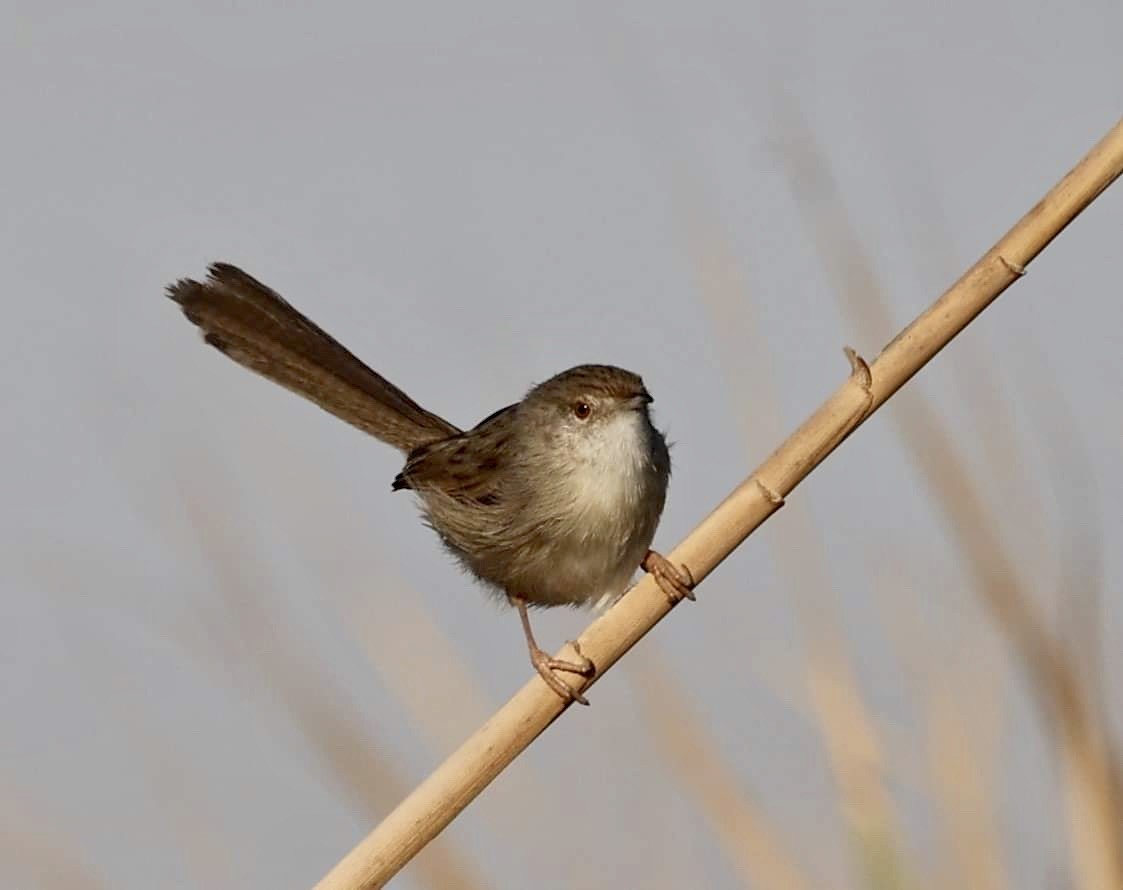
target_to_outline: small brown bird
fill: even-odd
[[[691,576],[649,548],[664,505],[671,466],[664,436],[650,423],[651,398],[639,375],[608,365],[578,365],[532,388],[521,401],[493,413],[467,432],[426,410],[366,365],[270,289],[231,264],[214,263],[205,282],[183,279],[168,287],[167,294],[203,333],[205,341],[238,363],[300,395],[406,454],[406,465],[393,481],[392,490],[409,489],[417,494],[427,522],[462,565],[518,610],[534,668],[561,698],[587,704],[585,698],[556,675],[555,670],[592,677],[596,667],[572,644],[581,661],[556,660],[537,646],[529,621],[528,606],[586,605],[613,601],[625,591],[638,566],[652,574],[671,603],[693,597]]]

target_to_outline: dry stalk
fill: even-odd
[[[839,635],[820,632],[810,649],[805,668],[808,691],[839,794],[843,818],[850,831],[850,842],[857,856],[863,880],[871,889],[905,887],[902,835],[897,822],[892,798],[885,783],[885,757],[877,725],[870,715]]]
[[[103,869],[96,868],[79,854],[80,846],[74,837],[63,835],[54,819],[38,809],[34,800],[26,796],[20,789],[6,781],[0,787],[6,804],[0,814],[0,861],[7,886],[35,887],[41,890],[107,890],[111,886],[101,873]]]
[[[296,654],[298,646],[256,647],[241,639],[235,645],[239,652],[227,654],[232,662],[246,650],[260,659],[261,672],[278,694],[292,720],[292,726],[319,757],[321,765],[365,812],[377,812],[406,791],[398,780],[399,770],[381,753],[371,748],[370,736],[360,720],[334,703],[344,697],[323,678],[310,681],[307,669]],[[255,557],[229,545],[239,538],[234,522],[207,515],[201,508],[201,500],[192,495],[200,486],[184,486],[186,510],[201,551],[214,570],[216,580],[229,606],[227,614],[233,617],[233,626],[246,634],[275,635],[280,631],[263,606],[260,585],[250,580],[258,572]],[[428,890],[476,890],[485,886],[472,857],[443,840],[428,847],[415,864],[420,884]],[[207,479],[221,479],[221,474],[216,471],[201,474]],[[199,824],[198,833],[210,825]]]
[[[1046,725],[1058,745],[1073,861],[1079,886],[1100,890],[1123,890],[1123,840],[1120,835],[1123,813],[1115,762],[1096,710],[1095,690],[1082,687],[1078,663],[1055,637],[1027,591],[1028,584],[1020,578],[1020,562],[1008,553],[996,532],[999,524],[988,511],[955,440],[925,400],[912,398],[893,415],[909,455],[916,462],[935,502],[948,518],[978,592],[1027,673]],[[814,221],[821,252],[842,275],[842,293],[862,324],[888,326],[889,311],[876,282],[873,265],[852,240],[839,236],[852,228],[839,219],[816,213]],[[801,179],[829,181],[829,167],[809,136],[795,141],[803,149],[796,154]],[[1010,473],[1018,449],[1007,446],[992,474],[1007,475],[1019,491],[1027,488]],[[978,389],[989,390],[986,373],[972,379],[971,403],[987,400]],[[996,440],[1006,432],[990,411],[986,439]],[[1068,602],[1096,595],[1095,591],[1063,590]],[[844,261],[839,245],[849,242],[850,248]],[[1092,646],[1097,638],[1094,633],[1087,642]],[[988,401],[1001,403],[992,393]]]
[[[807,890],[815,884],[779,829],[762,809],[731,767],[716,741],[702,727],[682,691],[663,667],[666,661],[655,657],[640,658],[635,684],[639,703],[652,729],[652,739],[682,785],[691,794],[744,886],[773,888],[777,890]]]
[[[983,890],[1002,890],[1008,885],[1001,853],[1000,835],[994,820],[994,806],[991,793],[994,765],[993,760],[982,753],[972,735],[973,729],[964,718],[961,705],[947,688],[936,688],[929,692],[928,711],[927,755],[932,776],[931,786],[941,807],[956,859],[964,876],[968,876],[962,885]]]
[[[885,613],[893,616],[890,641],[915,699],[923,703],[926,731],[924,737],[906,745],[910,754],[920,756],[901,771],[921,770],[927,777],[922,791],[939,812],[944,843],[938,853],[938,864],[930,877],[934,887],[969,887],[976,890],[1005,890],[1008,886],[999,825],[996,818],[999,805],[995,795],[1001,738],[1007,714],[1002,693],[1008,684],[1007,665],[997,651],[988,650],[985,660],[972,640],[959,640],[958,664],[949,664],[946,655],[936,655],[929,647],[930,628],[926,627],[913,599],[903,595],[900,580],[904,573],[883,565],[875,586]],[[909,559],[898,552],[897,559]]]
[[[869,711],[833,614],[832,582],[822,542],[806,504],[801,504],[787,517],[785,534],[773,537],[776,565],[796,607],[803,633],[812,640],[804,669],[816,727],[824,745],[836,783],[842,815],[849,828],[849,847],[870,887],[894,887],[901,884],[903,839],[885,781],[880,731]],[[722,364],[730,380],[755,382],[752,412],[738,411],[747,440],[763,431],[771,439],[781,430],[779,405],[768,365],[769,344],[760,325],[752,318],[747,286],[722,229],[712,221],[714,214],[702,212],[704,201],[688,201],[689,238],[702,302],[713,315]],[[750,886],[782,886],[778,879],[748,880]]]
[[[687,565],[698,582],[710,574],[747,536],[782,505],[784,499],[822,460],[1006,289],[1024,274],[1026,266],[1093,200],[1123,172],[1123,120],[1021,220],[924,313],[892,340],[870,366],[849,349],[853,373],[748,479],[735,489],[670,555],[675,562]],[[317,884],[319,890],[350,890],[382,886],[431,840],[566,709],[562,701],[535,676],[420,785]],[[598,666],[598,679],[672,609],[651,578],[644,578],[615,606],[589,626],[579,639],[582,650]],[[564,649],[560,657],[574,657]]]

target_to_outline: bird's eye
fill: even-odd
[[[574,404],[573,408],[573,412],[576,418],[583,420],[587,419],[590,415],[592,410],[590,405],[586,402],[581,401]]]

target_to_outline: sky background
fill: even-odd
[[[8,887],[308,887],[530,675],[517,622],[457,571],[404,494],[390,495],[398,454],[204,348],[161,290],[221,258],[272,286],[423,405],[464,428],[571,364],[607,361],[642,373],[675,449],[673,485],[656,546],[669,549],[845,377],[844,344],[871,357],[996,240],[1117,121],[1123,107],[1123,6],[1114,0],[853,3],[377,4],[8,4],[0,34],[4,458],[0,467],[0,885]],[[989,790],[1010,885],[1052,888],[1068,866],[1054,766],[1030,700],[968,578],[947,526],[895,431],[893,415],[907,399],[929,398],[971,467],[972,479],[1043,610],[1067,628],[1098,589],[1105,676],[1122,669],[1123,327],[1118,278],[1123,192],[1118,185],[1093,205],[990,310],[805,483],[782,510],[591,694],[592,708],[570,711],[442,837],[465,887],[739,887],[743,879],[653,739],[651,677],[670,677],[742,790],[760,804],[819,886],[860,886],[804,678],[810,615],[834,629],[885,737],[885,770],[914,862],[934,875],[943,857],[922,755],[928,733],[917,687],[936,676],[998,752]],[[864,324],[839,299],[844,280],[861,275],[865,256],[892,318]],[[547,649],[578,632],[590,616],[556,611],[536,621]],[[412,865],[394,886],[437,886]]]

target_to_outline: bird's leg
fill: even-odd
[[[572,662],[552,657],[537,645],[530,623],[526,598],[509,595],[509,600],[518,610],[529,652],[531,663],[548,686],[566,702],[576,702],[583,705],[590,704],[586,698],[561,680],[553,671],[561,671],[578,674],[587,678],[595,673],[595,665],[582,654],[579,645],[576,641],[571,641],[570,644],[582,662]]]
[[[687,566],[677,567],[661,554],[649,549],[641,563],[641,569],[652,575],[672,606],[684,599],[696,600],[692,589],[695,582]]]

